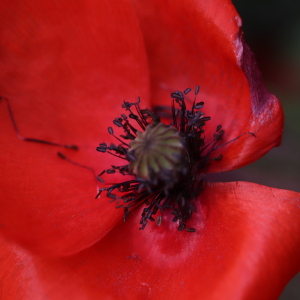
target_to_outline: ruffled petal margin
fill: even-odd
[[[138,230],[138,215],[132,214],[128,222],[119,224],[97,244],[73,256],[57,259],[45,259],[32,255],[17,247],[3,241],[0,252],[2,264],[0,271],[2,295],[14,299],[121,299],[250,299],[276,299],[286,284],[300,269],[300,217],[300,194],[244,182],[209,184],[198,199],[198,212],[189,224],[197,228],[197,233],[178,232],[176,224],[164,221],[160,227],[152,223],[143,231]]]
[[[0,163],[1,167],[0,180],[1,199],[0,224],[0,231],[9,238],[17,241],[31,250],[44,255],[65,255],[80,251],[102,238],[123,215],[105,197],[95,200],[96,190],[96,180],[89,170],[76,166],[59,158],[56,153],[60,151],[75,162],[94,168],[96,175],[115,164],[120,164],[120,160],[98,152],[94,149],[102,142],[117,142],[107,131],[107,127],[112,125],[112,120],[125,111],[121,107],[123,100],[134,101],[139,96],[143,97],[146,106],[149,88],[148,77],[148,67],[142,37],[136,17],[130,5],[124,0],[111,3],[111,1],[81,0],[72,2],[5,0],[0,3],[1,27],[1,52],[0,95],[9,98],[12,109],[22,135],[33,138],[65,144],[76,144],[81,150],[75,151],[34,143],[25,142],[18,139],[9,116],[5,101],[0,102],[0,120],[1,124],[0,141]]]
[[[256,138],[249,134],[244,136],[215,152],[215,156],[224,155],[222,160],[212,164],[209,172],[216,172],[232,170],[256,161],[272,148],[280,144],[283,126],[283,115],[281,106],[277,98],[268,92],[264,86],[253,55],[244,41],[241,29],[241,20],[231,1],[225,0],[208,1],[204,0],[168,1],[153,0],[145,2],[131,0],[134,8],[139,19],[144,37],[150,69],[152,100],[152,105],[170,105],[169,94],[175,90],[183,90],[200,85],[201,89],[197,99],[205,102],[204,112],[212,118],[206,125],[206,139],[208,143],[212,140],[217,125],[221,124],[225,132],[223,144],[230,141],[245,133],[251,132],[255,134]],[[192,95],[187,98],[192,103],[194,97]]]

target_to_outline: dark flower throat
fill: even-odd
[[[177,91],[171,94],[172,101],[171,108],[159,107],[154,111],[139,108],[140,98],[136,103],[124,102],[122,107],[128,112],[128,116],[124,114],[114,120],[114,125],[123,129],[125,133],[119,137],[115,136],[113,128],[109,127],[107,131],[121,143],[119,145],[102,143],[96,148],[98,152],[107,153],[116,156],[126,161],[124,165],[116,166],[112,165],[110,169],[105,170],[97,177],[103,182],[101,177],[104,173],[111,174],[118,172],[125,176],[131,176],[129,180],[99,189],[98,198],[102,192],[106,191],[108,197],[117,203],[117,208],[124,208],[124,222],[131,212],[140,206],[144,206],[140,221],[141,229],[145,228],[149,220],[161,225],[163,213],[169,212],[174,216],[172,221],[178,223],[178,230],[181,231],[185,229],[190,232],[195,232],[196,228],[187,228],[187,220],[191,218],[192,214],[196,209],[194,203],[199,194],[204,187],[203,182],[208,166],[212,160],[220,160],[223,156],[211,157],[212,152],[218,148],[217,144],[221,140],[224,133],[221,125],[217,126],[213,141],[205,145],[204,125],[211,119],[200,110],[205,106],[203,102],[196,103],[196,96],[199,92],[199,85],[195,90],[195,98],[190,111],[186,106],[185,97],[192,89],[187,89],[183,92]],[[160,118],[172,120],[169,125],[162,123]],[[133,113],[132,107],[136,108]]]

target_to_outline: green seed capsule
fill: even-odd
[[[181,160],[184,148],[181,139],[177,130],[173,127],[168,126],[162,123],[158,123],[157,125],[148,125],[143,133],[138,131],[136,139],[130,142],[130,151],[136,159],[130,162],[130,169],[137,177],[149,180],[155,175],[156,176],[176,169]]]

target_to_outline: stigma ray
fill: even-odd
[[[16,132],[18,138],[21,140],[28,142],[40,143],[49,145],[54,146],[62,147],[73,150],[79,150],[78,146],[76,145],[70,145],[57,143],[39,139],[34,138],[30,138],[22,136],[17,125],[10,103],[8,98],[0,96],[0,101],[2,100],[6,101],[7,106],[10,117],[14,128]]]
[[[23,141],[28,142],[38,143],[47,145],[61,147],[73,150],[79,150],[79,146],[75,145],[62,144],[48,141],[34,138],[30,138],[22,136],[20,132],[11,107],[9,99],[5,97],[0,96],[0,101],[3,100],[6,102],[10,118],[18,138]],[[69,158],[60,152],[57,153],[57,154],[59,158],[60,158],[72,164],[77,166],[88,170],[92,173],[94,178],[95,178],[97,191],[98,191],[99,187],[99,178],[96,174],[95,170],[91,167],[84,165],[81,164],[69,159]]]

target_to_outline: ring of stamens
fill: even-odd
[[[171,94],[172,101],[171,112],[162,108],[158,108],[159,114],[147,109],[140,109],[140,99],[135,103],[124,102],[122,106],[129,113],[128,118],[124,113],[112,122],[118,127],[123,128],[125,135],[115,136],[112,127],[108,128],[109,133],[113,135],[121,142],[120,145],[101,143],[96,151],[109,153],[126,160],[127,164],[120,166],[113,166],[99,174],[100,181],[104,173],[112,174],[118,172],[125,176],[134,176],[132,179],[106,187],[100,189],[96,199],[105,190],[108,197],[117,202],[117,208],[124,208],[124,221],[133,210],[141,206],[145,206],[142,212],[140,223],[143,230],[149,221],[154,221],[158,211],[162,212],[169,211],[174,216],[172,222],[178,222],[178,230],[184,230],[195,209],[194,203],[203,187],[204,175],[211,160],[219,160],[223,157],[210,157],[212,152],[218,147],[217,145],[222,139],[224,132],[221,125],[218,126],[212,142],[205,145],[204,126],[211,117],[206,117],[201,110],[204,104],[203,102],[196,103],[196,95],[200,92],[197,86],[195,93],[195,98],[190,111],[186,107],[185,97],[192,89],[187,89],[183,93],[178,91]],[[168,126],[160,121],[160,115],[168,116],[172,121]],[[134,120],[139,127],[139,131],[130,121]],[[157,224],[161,224],[161,215],[156,218]],[[186,228],[190,232],[195,232],[196,228]],[[113,192],[118,191],[122,195],[120,196]],[[135,106],[136,114],[131,110]]]

